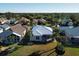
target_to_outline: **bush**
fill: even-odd
[[[55,49],[57,49],[54,51],[58,54],[56,55],[63,55],[65,53],[64,46],[62,45],[57,45]]]

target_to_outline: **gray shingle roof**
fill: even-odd
[[[12,31],[8,30],[6,31],[5,31],[1,33],[0,34],[1,39],[2,38],[6,38],[8,36],[12,34]]]
[[[0,25],[0,27],[4,29],[5,30],[10,28],[10,26],[6,24],[2,24],[4,25]]]
[[[70,29],[69,29],[65,31],[67,35],[68,34],[70,36],[79,36],[79,27],[74,28]]]

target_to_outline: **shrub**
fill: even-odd
[[[64,46],[60,44],[58,45],[57,45],[55,49],[57,49],[54,51],[58,54],[56,55],[63,55],[65,53]]]

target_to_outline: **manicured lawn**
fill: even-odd
[[[65,47],[65,54],[63,55],[68,56],[79,56],[79,48],[74,48],[76,47],[72,48],[74,47]]]
[[[7,55],[12,56],[24,56],[32,54],[33,52],[40,51],[39,53],[41,53],[41,55],[50,55],[48,54],[53,55],[55,55],[55,53],[50,54],[52,51],[53,53],[55,46],[56,48],[57,42],[53,42],[52,40],[52,42],[45,44],[38,44],[40,45],[35,44],[31,46],[26,45],[24,46],[20,46],[22,47],[13,52]]]

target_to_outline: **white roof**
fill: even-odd
[[[32,34],[36,36],[45,35],[52,35],[53,31],[52,28],[44,26],[37,25],[33,27],[32,30]]]

